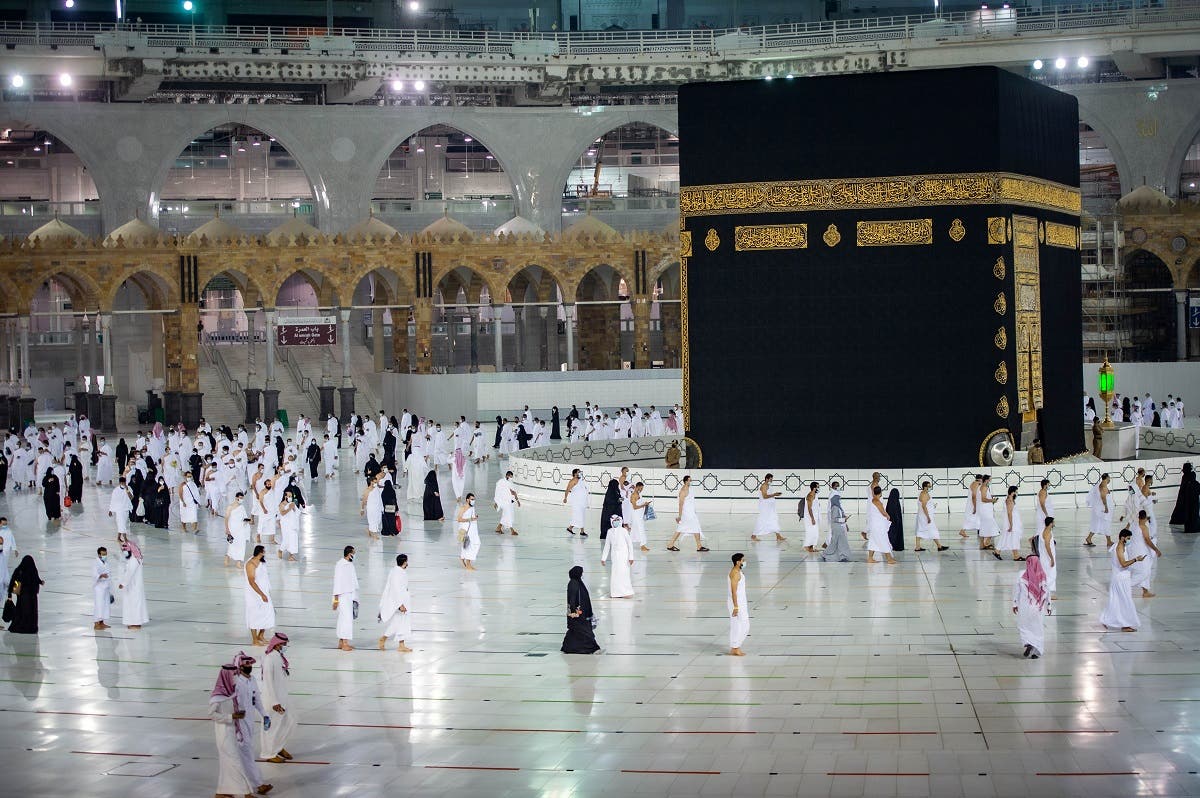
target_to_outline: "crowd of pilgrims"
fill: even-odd
[[[1146,392],[1141,398],[1135,394],[1132,398],[1115,393],[1109,408],[1109,418],[1116,423],[1131,423],[1137,426],[1143,426],[1169,428],[1182,428],[1185,415],[1184,397],[1168,394],[1167,399],[1161,403],[1156,402],[1150,393]],[[1090,426],[1098,418],[1103,419],[1103,413],[1097,410],[1096,400],[1085,392],[1083,396],[1084,423]]]
[[[366,484],[360,506],[369,539],[400,534],[398,477],[407,474],[407,500],[420,503],[424,520],[445,520],[437,473],[446,467],[455,493],[454,513],[463,566],[471,570],[480,548],[474,494],[465,490],[465,465],[563,439],[598,440],[680,432],[678,406],[664,418],[655,409],[623,408],[610,414],[589,403],[564,415],[553,407],[548,425],[526,408],[509,420],[498,416],[494,435],[462,416],[448,426],[404,410],[400,416],[352,416],[344,427],[332,415],[318,432],[302,414],[291,437],[280,422],[213,428],[203,420],[194,434],[159,424],[113,446],[80,415],[59,427],[32,428],[6,438],[0,456],[0,490],[40,490],[48,521],[62,524],[65,509],[82,502],[84,478],[112,489],[108,512],[116,524],[121,571],[114,581],[106,547],[99,547],[92,574],[95,629],[107,629],[114,589],[121,591],[122,623],[135,630],[148,620],[140,546],[129,534],[132,522],[167,530],[174,501],[184,530],[199,533],[198,514],[206,509],[226,522],[226,561],[242,568],[247,622],[253,645],[266,647],[259,680],[250,677],[256,660],[242,653],[222,669],[210,703],[218,741],[220,789],[233,786],[236,794],[269,791],[256,762],[249,711],[264,718],[260,754],[273,763],[292,759],[283,744],[296,719],[286,713],[287,635],[265,636],[276,625],[263,541],[277,543],[279,558],[297,559],[299,516],[307,510],[302,487],[313,479],[337,477],[344,442]],[[1012,606],[1024,657],[1041,657],[1058,574],[1053,501],[1045,479],[1035,497],[1036,522],[1026,530],[1015,485],[994,498],[988,475],[978,474],[968,488],[959,536],[976,535],[981,551],[1024,563],[1013,582]],[[1133,598],[1151,598],[1159,550],[1153,478],[1140,469],[1124,497],[1114,495],[1106,473],[1090,491],[1086,547],[1101,533],[1107,540],[1111,575],[1108,601],[1099,619],[1104,626],[1134,632],[1140,624]],[[648,551],[645,521],[653,517],[652,503],[624,469],[607,486],[598,524],[611,598],[632,598],[634,550]],[[796,506],[805,550],[825,561],[851,561],[851,516],[843,507],[843,487],[836,481],[824,500],[815,481]],[[882,475],[875,473],[865,492],[865,518],[857,526],[870,564],[881,554],[890,565],[905,547],[904,516],[899,490],[884,491]],[[24,556],[10,577],[3,618],[13,633],[38,633],[37,599],[42,583],[32,556]],[[600,651],[593,632],[596,622],[580,565],[569,572],[563,653],[591,654]],[[381,647],[393,640],[404,653],[411,628],[406,555],[400,554],[380,598]],[[333,594],[339,649],[349,650],[359,601],[353,546],[346,546],[335,568]],[[730,615],[730,653],[739,656],[750,625],[740,553],[734,555],[725,597]],[[950,549],[941,540],[930,483],[923,482],[916,500],[916,551]],[[1200,532],[1200,483],[1188,462],[1170,523],[1189,533]],[[675,508],[671,552],[682,535],[695,535],[697,552],[707,552],[688,475],[684,475]],[[759,511],[749,540],[788,540],[781,533],[772,474],[767,474],[757,488]],[[563,503],[570,505],[567,532],[586,536],[588,494],[577,469],[564,490]],[[497,480],[492,502],[501,513],[496,532],[517,534],[514,514],[520,503],[509,471]],[[20,553],[8,520],[0,516],[0,574],[8,575],[8,559]],[[1182,400],[1166,404],[1182,416]],[[246,557],[252,535],[259,545]],[[822,530],[821,515],[828,517],[828,535]]]

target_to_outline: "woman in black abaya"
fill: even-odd
[[[423,518],[427,521],[440,521],[445,520],[441,502],[436,472],[431,470],[425,476],[425,485],[423,499]]]
[[[893,488],[890,492],[886,504],[886,511],[891,521],[888,533],[890,543],[894,551],[904,551],[903,513],[898,489]]]
[[[73,504],[79,504],[82,498],[83,482],[83,465],[76,455],[72,455],[68,469],[68,495]]]
[[[593,612],[588,591],[582,580],[583,568],[577,565],[570,569],[567,590],[567,631],[562,644],[561,651],[568,654],[593,654],[600,650],[594,634],[592,622]]]
[[[500,446],[504,421],[501,416],[496,416],[496,427],[495,438],[493,448],[498,450]]]
[[[42,585],[35,562],[31,556],[25,555],[14,571],[8,585],[7,596],[15,601],[15,612],[8,630],[10,632],[20,634],[38,634],[38,596]]]
[[[148,519],[156,529],[168,529],[169,521],[171,498],[171,493],[163,477],[157,477],[152,502],[152,519]]]
[[[552,409],[551,420],[551,425],[550,440],[561,441],[560,428],[560,416],[558,407],[554,406]]]
[[[48,521],[61,522],[61,485],[57,475],[53,469],[49,469],[42,481],[42,495],[46,517]]]
[[[381,536],[394,536],[399,534],[396,523],[397,502],[398,498],[392,479],[389,475],[384,481],[381,496],[383,506]]]
[[[611,519],[613,515],[622,515],[622,504],[619,484],[616,479],[610,479],[603,502],[599,527],[601,540],[606,539],[608,529],[611,528]]]
[[[115,455],[117,464],[117,475],[124,474],[129,457],[129,448],[124,438],[120,438],[115,451]]]
[[[1172,526],[1183,526],[1184,533],[1195,533],[1200,532],[1200,486],[1193,466],[1190,462],[1183,465],[1180,485],[1176,504],[1169,521]]]

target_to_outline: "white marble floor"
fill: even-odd
[[[712,553],[664,551],[671,524],[665,512],[650,526],[653,549],[635,565],[635,600],[607,601],[598,537],[570,538],[558,507],[519,510],[520,537],[495,536],[490,501],[483,502],[483,547],[476,574],[459,568],[451,526],[407,519],[402,540],[368,544],[357,516],[356,484],[349,475],[311,488],[300,563],[269,562],[281,629],[291,636],[293,704],[302,724],[288,746],[297,762],[262,766],[278,795],[592,796],[627,794],[713,795],[1200,796],[1200,607],[1197,603],[1197,540],[1165,529],[1157,598],[1137,601],[1144,625],[1136,634],[1106,633],[1096,621],[1107,595],[1109,569],[1105,551],[1081,547],[1082,513],[1060,515],[1060,592],[1042,660],[1022,660],[1008,601],[1017,564],[985,558],[954,536],[950,553],[901,554],[897,565],[853,564],[823,564],[807,558],[798,544],[749,543],[750,516],[705,516]],[[0,634],[0,794],[47,796],[203,796],[214,792],[215,744],[206,701],[219,666],[247,645],[240,573],[222,567],[223,537],[214,518],[198,536],[134,527],[145,554],[151,622],[139,632],[90,628],[90,568],[95,546],[115,540],[105,498],[90,486],[68,529],[46,531],[37,497],[9,492],[0,499],[26,553],[34,553],[44,579],[40,637]],[[414,654],[375,650],[377,595],[397,550],[410,554],[415,610]],[[357,544],[363,608],[352,653],[336,652],[330,598],[332,566],[346,542]],[[562,656],[566,571],[580,562],[599,613],[600,657]],[[752,626],[745,659],[726,656],[725,575],[735,550],[746,551]],[[477,476],[489,500],[495,468]]]

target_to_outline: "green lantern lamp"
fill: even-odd
[[[1105,413],[1102,427],[1106,429],[1116,428],[1111,419],[1110,410],[1112,401],[1115,394],[1115,371],[1106,358],[1104,362],[1098,371],[1098,387],[1100,396],[1104,404]]]

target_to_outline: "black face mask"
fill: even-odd
[[[349,562],[353,562],[354,558],[354,555],[350,555],[347,557],[347,561]]]
[[[241,673],[246,676],[250,676],[252,673],[252,666],[245,666],[241,668]]]

